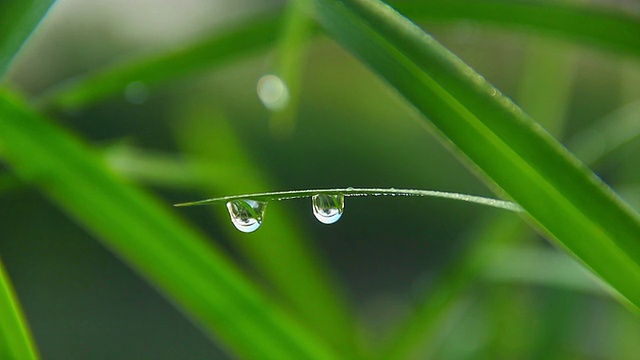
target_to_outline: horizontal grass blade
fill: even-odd
[[[529,117],[483,78],[416,25],[388,6],[378,1],[356,0],[316,0],[319,22],[339,41],[385,79],[430,120],[431,124],[484,173],[490,180],[524,208],[536,224],[557,239],[557,243],[575,255],[586,265],[616,289],[637,311],[640,306],[640,221],[638,215],[621,200],[599,179]]]
[[[625,14],[601,12],[582,6],[545,2],[544,7],[540,4],[518,1],[432,0],[426,1],[398,1],[392,2],[415,20],[450,22],[460,20],[467,20],[512,29],[524,28],[537,33],[558,34],[569,40],[594,45],[634,56],[640,56],[640,18]],[[80,108],[106,98],[122,94],[128,84],[138,81],[150,85],[166,82],[226,63],[230,60],[258,51],[276,43],[284,16],[278,16],[255,23],[249,23],[222,34],[218,34],[179,50],[156,56],[125,62],[73,79],[48,91],[35,101],[38,106],[46,108]]]
[[[140,82],[146,85],[155,85],[171,79],[178,78],[207,69],[212,69],[254,52],[264,49],[276,42],[281,24],[281,18],[277,16],[272,16],[215,35],[202,41],[169,53],[134,60],[117,64],[112,67],[80,77],[72,79],[48,91],[35,101],[37,106],[47,108],[75,109],[83,107],[108,97],[118,94],[122,94],[128,85],[134,82]]]
[[[42,20],[55,0],[3,0],[0,4],[0,81],[3,79],[11,63],[23,45]]]
[[[105,245],[116,253],[171,299],[210,334],[215,334],[227,348],[244,358],[298,359],[302,358],[333,359],[337,356],[310,331],[297,322],[263,294],[212,244],[169,212],[169,205],[160,203],[133,186],[127,184],[107,170],[99,155],[29,109],[6,92],[1,92],[0,100],[0,152],[17,174],[37,186],[59,206],[103,241]]]
[[[522,211],[518,205],[511,202],[477,196],[458,193],[446,192],[430,190],[410,189],[397,189],[393,188],[389,189],[377,188],[333,188],[331,189],[311,189],[258,193],[238,195],[233,195],[190,202],[177,204],[173,205],[179,207],[200,205],[223,204],[233,200],[248,199],[266,201],[278,201],[311,197],[317,194],[325,194],[340,195],[348,197],[383,196],[434,197],[461,201],[494,207],[517,212]]]
[[[0,359],[15,359],[34,360],[39,358],[37,351],[21,309],[2,263],[0,261]]]

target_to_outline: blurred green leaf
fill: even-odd
[[[76,109],[117,94],[122,94],[129,84],[136,83],[141,83],[145,85],[154,85],[168,80],[185,76],[206,69],[210,69],[227,64],[245,55],[264,49],[276,42],[281,23],[281,18],[277,16],[254,21],[249,21],[247,25],[242,25],[237,28],[214,34],[213,36],[195,44],[167,53],[120,63],[103,70],[70,80],[48,91],[35,101],[38,106],[48,108]]]
[[[55,0],[3,0],[0,4],[0,80],[3,79],[11,63],[15,56],[44,17]]]
[[[600,163],[602,159],[629,143],[640,137],[640,123],[638,114],[640,114],[640,101],[628,104],[599,120],[592,125],[571,137],[567,142],[567,147],[573,151],[580,159],[586,163],[596,164]]]
[[[433,125],[485,174],[530,214],[530,219],[556,239],[560,245],[578,257],[583,263],[613,286],[637,311],[640,306],[640,222],[638,216],[601,181],[508,99],[465,64],[417,26],[391,8],[377,1],[347,0],[343,1],[317,0],[319,21],[333,36],[383,77],[428,118]]]
[[[279,15],[262,21],[248,21],[235,29],[203,40],[173,52],[125,62],[68,81],[48,91],[37,100],[37,104],[42,107],[79,108],[108,97],[121,94],[129,84],[136,82],[153,85],[217,66],[244,55],[258,51],[276,43],[283,23],[300,31],[292,32],[283,40],[282,67],[285,79],[293,84],[292,95],[296,94],[296,85],[290,77],[295,73],[302,55],[293,53],[303,44],[305,32],[315,32],[303,18],[294,17],[285,22],[286,15]],[[399,1],[393,2],[409,15],[419,20],[431,21],[435,20],[442,21],[470,20],[510,28],[526,28],[534,32],[558,34],[568,39],[595,45],[633,55],[640,55],[640,19],[629,15],[603,12],[571,4],[554,4],[545,2],[544,6],[533,2],[454,0],[448,1],[438,0],[425,2]],[[282,117],[293,116],[285,111]],[[299,9],[293,9],[289,15],[295,14]]]
[[[37,359],[39,358],[35,344],[34,344],[25,319],[9,279],[1,261],[0,264],[0,359]]]
[[[466,292],[488,266],[491,261],[500,260],[497,256],[488,257],[485,248],[500,246],[522,236],[524,227],[521,220],[511,214],[497,218],[479,231],[473,231],[473,241],[452,266],[448,267],[444,273],[439,275],[438,281],[418,299],[415,310],[410,316],[400,322],[387,342],[383,345],[380,355],[381,359],[398,359],[411,358],[419,348],[429,349],[433,352],[439,338],[439,334],[445,326],[445,322],[449,320],[450,315],[455,313],[456,307]]]
[[[92,150],[25,107],[21,102],[5,92],[0,95],[0,146],[7,161],[19,175],[36,185],[57,204],[98,237],[109,247],[167,295],[210,333],[218,336],[226,346],[242,357],[251,358],[297,359],[302,358],[336,358],[332,351],[310,331],[301,325],[265,296],[241,274],[225,256],[203,237],[176,218],[168,209],[169,205],[160,203],[135,187],[128,185],[108,170]]]
[[[309,0],[293,0],[288,6],[284,16],[285,21],[278,49],[278,57],[276,66],[276,73],[282,80],[286,86],[289,99],[286,105],[281,109],[273,109],[270,121],[271,130],[276,134],[282,136],[290,135],[294,129],[300,97],[302,80],[308,42],[314,33],[315,25],[310,13],[311,7]]]

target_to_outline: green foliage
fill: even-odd
[[[10,76],[0,93],[0,197],[37,190],[139,274],[225,350],[241,358],[307,359],[364,358],[497,358],[581,357],[565,344],[575,338],[575,308],[616,298],[636,316],[640,305],[640,216],[585,164],[603,166],[612,158],[613,177],[637,183],[634,162],[620,156],[640,134],[636,102],[589,126],[572,118],[577,55],[565,49],[566,40],[603,49],[635,62],[640,48],[640,16],[567,3],[456,0],[452,1],[391,1],[400,12],[377,0],[295,0],[280,13],[260,14],[188,45],[99,67],[24,100],[12,90],[26,86]],[[329,233],[357,244],[361,238],[378,247],[380,239],[366,231],[386,226],[394,240],[408,236],[415,223],[436,225],[440,221],[448,233],[417,234],[420,243],[429,243],[438,261],[428,260],[433,280],[404,317],[379,327],[367,325],[366,306],[348,301],[357,292],[339,283],[340,268],[362,260],[360,253],[342,245],[347,260],[338,261],[328,246],[316,244],[313,233]],[[518,100],[532,117],[410,19],[435,24],[465,23],[545,35],[553,41],[535,38],[525,53]],[[402,177],[403,165],[371,151],[377,147],[399,148],[411,139],[393,137],[402,130],[431,147],[430,134],[410,127],[406,107],[380,103],[380,83],[362,79],[352,67],[346,77],[340,71],[334,47],[328,59],[321,31],[350,51],[418,111],[424,124],[498,195],[518,204],[446,191],[397,190],[377,181],[422,181],[429,178],[454,186],[482,188],[426,155],[415,154],[400,160],[412,175]],[[482,208],[438,202],[426,211],[407,201],[410,214],[382,215],[358,223],[355,215],[321,231],[304,225],[307,218],[277,200],[312,196],[320,188],[347,194],[425,195],[470,201],[514,210],[522,215],[473,216],[475,223],[467,229],[466,208]],[[102,140],[111,139],[109,122],[134,107],[117,102],[121,94],[134,82],[162,92],[186,77],[174,94],[142,105],[143,132],[115,136],[119,139],[157,132],[175,141],[163,151],[148,150],[122,141],[105,146]],[[47,12],[53,1],[11,1],[0,4],[0,79],[20,60],[20,50]],[[0,358],[34,359],[38,356],[16,296],[4,269],[0,268]],[[228,216],[220,202],[232,199],[231,194],[254,192],[270,201],[264,225],[254,234],[241,234],[227,224]],[[288,88],[291,102],[284,108],[266,114],[247,93],[244,76],[256,80],[252,72],[277,74]],[[603,357],[633,358],[637,353],[638,318],[624,312],[608,314],[597,312],[617,327],[605,337],[618,345],[598,348]],[[197,224],[196,209],[174,208],[171,203],[188,200],[185,190],[216,199],[187,204],[211,205],[212,216]],[[237,64],[267,51],[275,50],[273,70],[251,63],[250,76]],[[0,250],[12,255],[13,231],[1,234]],[[279,192],[279,188],[301,188],[292,173],[308,168],[301,191]],[[390,275],[400,261],[350,286]],[[545,235],[564,252],[540,244],[531,228]],[[363,177],[355,177],[354,163],[376,169]],[[343,185],[337,174],[375,183]],[[351,199],[346,208],[368,201],[375,209],[378,198]],[[439,264],[448,252],[457,254],[447,267]],[[559,142],[566,131],[574,155]],[[138,184],[162,189],[155,196]],[[350,157],[358,160],[340,168],[336,164]],[[404,277],[391,280],[408,288],[410,282]],[[408,197],[384,198],[398,203],[415,199]],[[381,144],[366,144],[377,131]],[[379,121],[357,122],[363,114]],[[329,68],[327,79],[313,72]],[[454,221],[446,221],[447,212],[455,213]],[[3,210],[13,205],[0,198]],[[309,126],[317,115],[320,127]],[[540,288],[549,293],[546,297],[533,290]],[[386,307],[375,319],[388,316]],[[464,331],[447,333],[455,325]],[[337,103],[325,110],[327,99]],[[51,349],[40,345],[44,357]],[[308,71],[311,62],[323,64]],[[179,216],[193,216],[188,223]],[[161,115],[172,124],[165,127]]]

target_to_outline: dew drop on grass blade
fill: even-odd
[[[267,203],[259,201],[246,199],[238,199],[227,202],[226,206],[228,210],[233,224],[239,231],[247,233],[253,232],[259,228],[263,221]]]
[[[327,194],[321,193],[312,196],[312,205],[313,213],[317,220],[324,224],[332,224],[338,221],[342,216],[344,209],[344,194]]]

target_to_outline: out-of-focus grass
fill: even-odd
[[[28,327],[14,291],[2,263],[0,261],[0,357],[6,359],[23,359],[27,360],[39,358],[37,351],[30,334]]]

